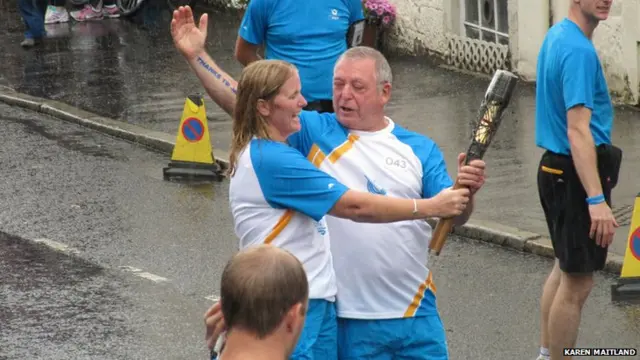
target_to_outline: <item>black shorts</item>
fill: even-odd
[[[588,237],[591,223],[588,205],[586,201],[587,195],[577,173],[571,157],[546,151],[540,161],[537,178],[539,197],[546,219],[555,255],[559,262],[560,269],[568,273],[588,273],[601,270],[605,267],[608,250],[596,244],[594,239]],[[607,202],[611,208],[611,192],[616,183],[620,163],[612,165],[599,161],[599,171],[602,182],[603,193]],[[598,158],[611,157],[608,153],[604,156],[599,151]]]

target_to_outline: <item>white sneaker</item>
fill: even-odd
[[[45,24],[63,23],[69,21],[69,15],[65,7],[57,7],[50,5],[46,8],[45,19]]]
[[[550,360],[550,357],[546,356],[540,354],[536,359],[537,360]]]

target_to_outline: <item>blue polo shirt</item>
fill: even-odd
[[[570,154],[570,146],[567,133],[567,110],[579,105],[589,108],[592,112],[590,127],[596,146],[604,143],[610,144],[613,119],[613,108],[602,66],[593,44],[576,24],[566,18],[550,28],[545,38],[538,56],[536,90],[536,129],[535,138],[537,146],[561,154]]]
[[[349,26],[356,21],[364,18],[361,0],[250,0],[239,30],[239,36],[248,42],[256,45],[265,44],[265,58],[289,61],[298,68],[302,84],[302,93],[308,102],[323,99],[332,100],[332,81],[334,65],[339,56],[348,49],[346,38]]]

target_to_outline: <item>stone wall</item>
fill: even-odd
[[[239,9],[244,7],[239,0],[201,0],[209,6],[216,8],[228,8]]]
[[[386,34],[387,38],[385,49],[395,54],[408,55],[420,55],[427,54],[439,56],[443,56],[447,48],[445,35],[447,28],[445,21],[447,14],[445,10],[446,3],[451,2],[448,0],[392,0],[397,9],[397,18],[396,23],[392,29]]]

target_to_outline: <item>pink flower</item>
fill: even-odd
[[[394,21],[396,14],[396,9],[394,5],[388,0],[363,0],[364,6],[368,15],[378,18],[382,18],[385,25],[387,25]]]

